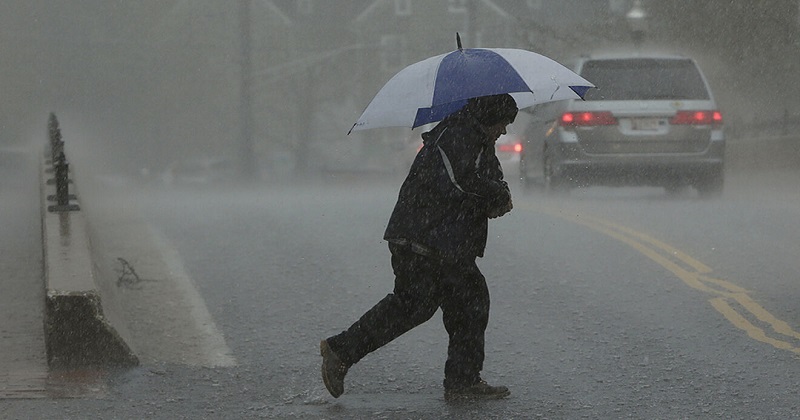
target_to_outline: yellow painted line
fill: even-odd
[[[697,272],[700,273],[708,273],[712,271],[709,267],[705,265],[679,250],[669,245],[650,236],[627,227],[615,224],[611,222],[593,217],[590,219],[596,223],[601,224],[622,232],[635,238],[643,242],[648,243],[687,264]]]
[[[794,347],[789,343],[771,338],[766,335],[763,330],[752,324],[735,310],[730,305],[724,298],[719,297],[710,299],[711,305],[735,326],[743,330],[752,338],[758,341],[766,343],[783,350],[787,350],[795,353],[800,354],[800,348]]]
[[[584,214],[570,215],[561,210],[541,207],[530,207],[531,209],[584,226],[624,243],[657,263],[671,272],[689,286],[697,290],[715,295],[709,301],[714,309],[721,313],[731,324],[747,333],[749,337],[780,349],[800,354],[800,348],[789,342],[768,336],[763,329],[749,321],[732,306],[730,302],[735,302],[760,321],[770,326],[775,333],[795,339],[800,340],[800,334],[787,323],[774,316],[750,297],[746,289],[727,281],[709,276],[713,269],[674,247],[645,234],[628,227],[619,225],[606,220]]]
[[[724,280],[713,278],[705,275],[699,274],[698,278],[705,282],[713,283],[718,285],[726,289],[731,292],[736,293],[748,293],[749,291],[741,287]]]
[[[800,333],[793,330],[789,324],[775,317],[765,309],[754,301],[753,301],[751,297],[743,293],[738,293],[733,295],[733,299],[743,306],[758,319],[770,325],[774,331],[785,336],[794,338],[800,340]]]

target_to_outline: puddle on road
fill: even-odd
[[[47,379],[47,397],[52,398],[98,398],[106,395],[108,388],[108,371],[104,369],[99,369],[86,368],[82,369],[75,369],[51,371]]]
[[[26,371],[4,372],[0,374],[0,399],[34,399],[47,397],[46,391],[47,373],[33,370]]]
[[[0,399],[39,399],[50,398],[54,399],[71,398],[99,398],[107,395],[108,385],[108,371],[104,369],[71,369],[52,371],[48,373],[35,371],[15,372],[0,375]]]

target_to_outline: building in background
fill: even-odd
[[[79,137],[104,157],[103,164],[112,170],[135,171],[147,164],[154,173],[180,158],[235,155],[240,148],[242,84],[251,98],[253,152],[266,175],[312,173],[327,167],[392,167],[383,159],[407,148],[406,140],[416,134],[407,129],[381,129],[345,135],[375,93],[396,71],[411,63],[455,49],[455,32],[461,33],[465,47],[516,47],[534,50],[561,61],[595,49],[633,46],[627,15],[635,0],[342,0],[143,0],[134,2],[26,0],[0,3],[0,66],[3,75],[0,84],[6,98],[0,114],[4,137],[18,136],[56,111],[68,136]],[[642,47],[684,52],[697,58],[710,80],[730,127],[778,116],[800,114],[800,0],[765,0],[760,2],[640,0],[649,20]],[[242,83],[240,2],[249,2],[250,82]]]
[[[361,165],[371,169],[404,167],[404,163],[386,162],[384,158],[406,148],[408,139],[413,136],[409,129],[387,129],[344,135],[372,97],[389,78],[407,65],[431,56],[448,52],[456,48],[455,34],[460,32],[465,47],[514,47],[535,49],[544,53],[567,56],[567,51],[581,45],[581,36],[574,31],[599,32],[623,17],[631,1],[589,2],[582,0],[565,0],[557,3],[538,0],[497,1],[487,0],[455,0],[431,2],[408,0],[384,0],[352,1],[345,4],[314,0],[268,0],[291,23],[293,44],[292,73],[272,74],[266,78],[267,92],[282,92],[268,102],[274,106],[285,102],[279,98],[296,97],[298,101],[294,109],[281,109],[280,122],[266,134],[279,157],[292,156],[300,169],[327,168],[352,168]],[[274,42],[269,48],[283,48]]]

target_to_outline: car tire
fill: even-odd
[[[544,191],[549,194],[557,194],[566,192],[568,189],[567,181],[560,175],[556,173],[553,162],[552,156],[546,151],[543,154],[544,158],[543,165],[543,177]]]
[[[688,185],[678,182],[670,182],[664,185],[664,189],[667,195],[671,197],[675,197],[680,195],[687,189]]]
[[[695,186],[700,198],[716,198],[721,196],[722,194],[724,183],[724,178],[721,170],[717,170],[698,181]]]
[[[522,175],[520,179],[520,183],[524,191],[529,191],[533,190],[536,186],[536,183],[525,175]]]
[[[523,191],[529,192],[537,190],[542,185],[536,182],[536,180],[529,177],[525,158],[521,157],[519,165],[520,183],[522,187]]]

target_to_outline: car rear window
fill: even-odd
[[[590,89],[585,96],[586,101],[597,100],[671,100],[675,99],[694,100],[710,99],[699,71],[692,61],[688,59],[665,59],[637,58],[635,59],[615,59],[591,60],[586,62],[581,71],[582,76],[596,85],[598,89]]]

